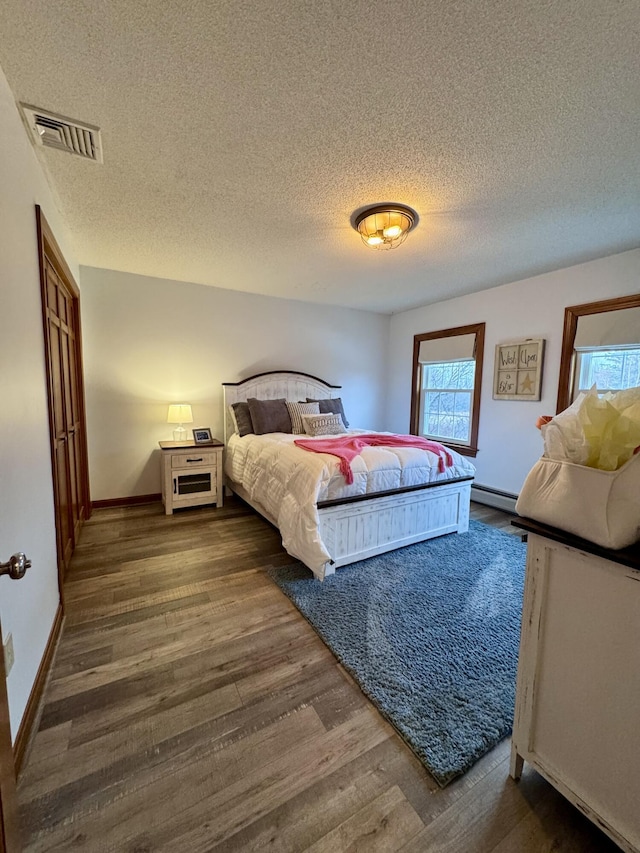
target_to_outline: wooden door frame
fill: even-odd
[[[20,840],[16,786],[16,771],[11,739],[8,699],[6,684],[6,676],[3,649],[0,649],[0,853],[17,853],[22,849]],[[2,635],[0,627],[0,640]]]
[[[44,337],[44,346],[47,386],[48,410],[50,446],[54,494],[57,493],[57,471],[55,451],[55,434],[53,404],[53,375],[50,359],[50,334],[47,314],[46,275],[46,258],[50,262],[69,290],[73,301],[73,316],[76,326],[75,344],[76,384],[81,425],[80,434],[80,493],[78,497],[79,505],[84,506],[85,518],[89,518],[91,513],[86,426],[86,413],[84,389],[80,308],[80,292],[78,287],[42,211],[40,205],[35,205]],[[56,506],[56,542],[60,601],[64,604],[63,590],[64,564],[60,548],[61,535],[58,510]]]

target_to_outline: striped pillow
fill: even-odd
[[[302,420],[302,415],[318,415],[320,412],[318,402],[287,402],[287,406],[292,425],[292,432],[295,434],[304,434],[305,431]]]
[[[318,414],[316,415],[303,415],[302,420],[306,434],[311,436],[332,435],[345,434],[347,431],[344,426],[341,415],[337,414]]]

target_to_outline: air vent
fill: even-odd
[[[103,162],[101,139],[99,128],[53,113],[25,104],[20,104],[24,117],[35,144],[59,149],[99,163]]]

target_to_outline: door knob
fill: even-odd
[[[25,574],[27,569],[31,567],[31,562],[22,551],[11,556],[11,558],[6,562],[0,563],[0,576],[5,574],[9,575],[12,579],[17,580],[21,579]]]

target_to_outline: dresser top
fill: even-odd
[[[605,548],[569,533],[529,518],[518,517],[510,521],[512,525],[525,531],[542,536],[568,546],[609,560],[640,571],[640,542],[618,551]]]

